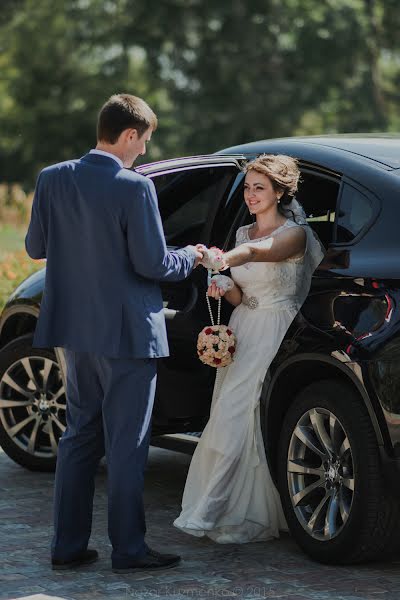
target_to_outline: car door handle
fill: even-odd
[[[179,311],[165,307],[164,308],[164,315],[166,320],[170,320],[174,319]]]

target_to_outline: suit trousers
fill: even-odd
[[[112,566],[124,568],[133,559],[141,558],[146,553],[145,534],[146,529],[143,500],[144,471],[148,454],[151,416],[156,386],[156,359],[131,359],[110,358],[95,354],[64,349],[66,366],[67,427],[59,442],[54,495],[54,536],[52,542],[52,558],[67,560],[86,550],[91,532],[95,476],[99,461],[105,454],[107,463],[108,497],[108,532],[112,547]]]

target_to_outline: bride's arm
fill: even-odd
[[[306,247],[306,233],[303,227],[293,227],[274,237],[271,237],[261,242],[253,243],[244,243],[224,254],[223,258],[226,267],[240,266],[249,262],[278,262],[303,255]]]

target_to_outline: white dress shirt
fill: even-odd
[[[117,162],[122,169],[123,167],[123,163],[121,159],[115,155],[111,153],[97,149],[91,149],[89,153],[101,155],[106,157],[111,158]]]

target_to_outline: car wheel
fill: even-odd
[[[46,349],[32,349],[32,335],[19,337],[5,346],[0,352],[0,445],[9,457],[21,465],[32,470],[51,471],[55,469],[58,442],[66,426],[66,405],[65,392],[60,369],[54,352]]]
[[[369,415],[357,394],[344,384],[331,380],[325,380],[310,385],[299,393],[289,408],[283,423],[280,439],[278,463],[279,486],[285,515],[293,537],[306,553],[321,563],[345,564],[360,562],[373,559],[393,549],[398,536],[399,514],[398,503],[384,487],[378,444]]]

